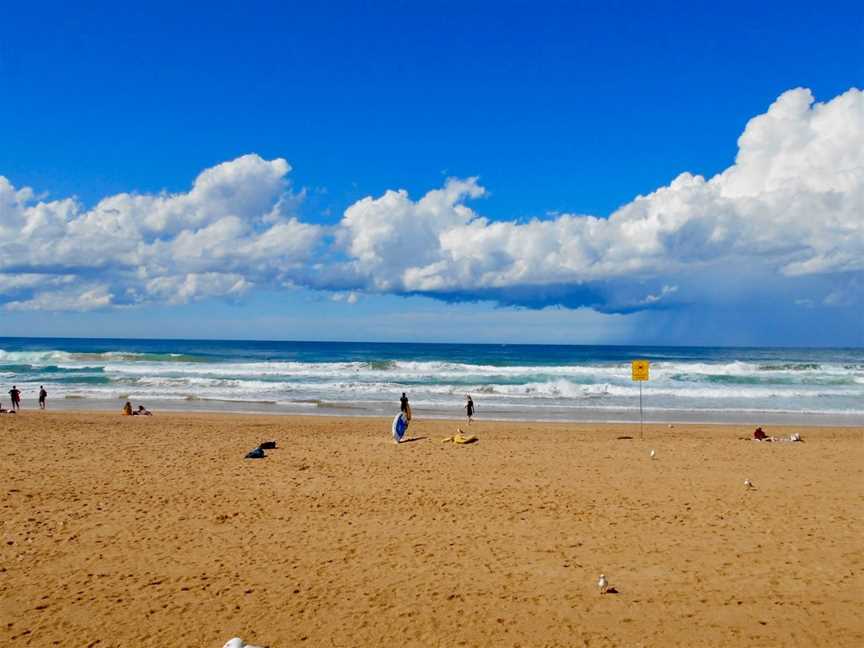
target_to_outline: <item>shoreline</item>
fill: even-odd
[[[680,421],[646,421],[641,426],[639,421],[586,421],[527,419],[476,419],[468,426],[464,417],[430,416],[412,418],[408,437],[416,435],[419,427],[444,430],[460,428],[465,432],[494,432],[498,429],[528,429],[535,431],[542,425],[544,430],[577,434],[618,434],[624,432],[632,436],[613,437],[619,440],[640,439],[640,430],[677,438],[682,434],[719,432],[734,436],[735,440],[751,440],[754,426],[760,426],[771,436],[788,436],[792,433],[858,435],[864,440],[864,426],[841,424],[832,425],[791,423],[774,424],[741,422]],[[355,424],[367,431],[372,423],[377,435],[389,442],[391,438],[392,417],[370,414],[348,416],[329,413],[292,413],[170,410],[155,412],[151,410],[151,416],[124,416],[120,411],[98,410],[64,410],[57,408],[51,410],[24,410],[11,416],[0,414],[0,420],[27,419],[28,424],[43,418],[46,423],[54,424],[71,418],[75,421],[90,420],[103,424],[123,424],[128,421],[219,422],[245,422],[254,427],[262,424],[281,431],[285,422],[316,427],[334,425],[341,428]]]
[[[154,413],[233,415],[289,417],[328,417],[356,419],[391,418],[398,412],[398,402],[391,413],[361,406],[304,403],[291,407],[270,403],[199,399],[201,400],[134,400],[134,405],[142,404]],[[817,427],[864,427],[864,417],[859,413],[788,412],[741,410],[726,410],[722,416],[717,412],[696,410],[669,410],[645,408],[643,423],[659,425],[673,424],[692,425],[761,425]],[[586,408],[580,409],[572,408],[558,416],[537,417],[492,411],[492,415],[486,416],[487,409],[474,418],[476,422],[514,423],[631,424],[640,424],[639,412],[631,410]],[[109,400],[49,398],[47,411],[83,413],[119,412],[125,399]],[[417,419],[440,420],[465,420],[449,411],[412,406]],[[39,412],[38,405],[35,399],[22,399],[23,411]]]

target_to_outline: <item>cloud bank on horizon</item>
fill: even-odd
[[[739,139],[735,164],[710,179],[685,172],[649,195],[637,197],[606,218],[577,213],[528,222],[488,220],[467,204],[487,192],[476,178],[452,179],[415,201],[403,189],[361,199],[346,209],[340,222],[332,228],[300,221],[294,214],[300,195],[291,190],[288,162],[247,155],[202,171],[188,193],[113,194],[87,209],[73,198],[42,201],[30,187],[17,188],[0,175],[0,303],[5,310],[91,310],[151,303],[181,303],[213,297],[235,298],[255,288],[302,287],[329,292],[351,304],[359,293],[431,296],[445,301],[492,300],[505,305],[586,307],[619,313],[700,304],[775,302],[802,307],[852,307],[862,302],[864,267],[864,92],[854,88],[824,103],[816,103],[809,89],[785,91],[764,113],[751,119]]]

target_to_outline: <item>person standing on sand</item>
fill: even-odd
[[[39,398],[39,405],[40,409],[44,410],[46,408],[46,404],[47,392],[44,388],[45,387],[40,385]]]
[[[12,388],[9,392],[12,404],[11,411],[20,410],[20,397],[21,393],[14,384]]]
[[[406,419],[410,421],[411,419],[411,410],[408,399],[405,392],[403,392],[400,401],[400,408],[401,412],[405,414]]]
[[[466,394],[466,403],[465,407],[467,419],[467,424],[468,422],[469,426],[472,421],[474,413],[474,404],[470,394]]]

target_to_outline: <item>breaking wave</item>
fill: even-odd
[[[239,343],[208,343],[205,349],[190,348],[191,343],[160,341],[158,350],[141,350],[131,341],[128,348],[99,349],[78,341],[72,348],[21,349],[0,344],[0,378],[23,389],[25,401],[43,384],[52,398],[103,401],[123,399],[154,401],[252,403],[298,408],[365,408],[377,412],[388,412],[402,391],[408,392],[413,404],[433,411],[459,413],[466,394],[473,394],[478,411],[526,411],[536,408],[634,410],[640,387],[631,381],[628,357],[644,356],[645,349],[577,348],[580,354],[556,347],[521,347],[503,354],[496,346],[449,345],[434,356],[424,345],[388,345],[385,350],[374,345],[317,344],[310,352],[308,344],[274,343],[272,347]],[[795,350],[784,353],[776,350],[750,350],[735,358],[729,350],[706,349],[658,353],[651,366],[651,380],[643,384],[643,396],[651,408],[663,411],[722,411],[728,408],[746,411],[857,412],[864,408],[864,353],[859,350]]]

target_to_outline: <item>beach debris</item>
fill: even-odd
[[[601,594],[606,594],[609,588],[609,584],[607,579],[606,579],[605,575],[601,574],[597,582],[597,585]]]
[[[234,637],[224,644],[223,648],[263,648],[265,647],[249,644],[238,637]]]
[[[269,441],[265,441],[261,443],[258,447],[265,450],[268,449],[276,449],[277,447],[277,443],[274,439]]]
[[[755,489],[755,487],[751,481],[752,480],[746,479],[744,481],[744,485],[746,489],[751,490],[751,489]]]
[[[264,451],[260,446],[255,448],[246,454],[245,459],[259,459],[267,457]]]
[[[674,425],[670,423],[669,425],[668,423],[668,428],[670,429],[674,428]]]
[[[650,452],[650,455],[649,455],[651,459],[655,459],[656,455],[656,452],[653,448]]]

